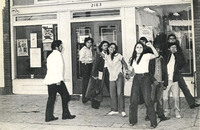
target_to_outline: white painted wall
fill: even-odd
[[[128,64],[130,56],[131,57],[133,50],[134,47],[136,43],[136,36],[135,15],[135,7],[127,7],[125,8],[121,8],[121,13],[122,29],[122,43],[123,53],[122,55],[124,56],[125,60],[127,63]],[[131,89],[132,85],[132,80],[134,79],[130,79],[125,81],[124,93],[126,96],[130,96]]]
[[[2,10],[5,5],[5,1],[3,0],[1,0],[0,3],[0,87],[4,87],[5,86],[4,81],[4,67],[3,62],[4,64],[3,55],[3,23],[2,14]]]
[[[68,11],[64,12],[62,12],[58,13],[58,39],[61,40],[62,40],[63,44],[63,49],[62,53],[64,61],[64,77],[65,83],[70,94],[71,92],[72,94],[72,61],[71,56],[72,58],[71,53],[71,34],[70,17],[70,12]]]

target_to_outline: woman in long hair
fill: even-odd
[[[120,112],[124,118],[125,115],[126,117],[125,109],[124,92],[124,81],[123,66],[128,72],[128,67],[126,62],[125,61],[123,57],[119,52],[118,54],[118,48],[116,44],[114,43],[110,43],[109,48],[108,46],[109,54],[106,58],[106,63],[108,68],[109,74],[110,88],[111,106],[111,110],[108,114],[108,115],[112,115],[117,114]]]
[[[153,103],[151,99],[151,84],[149,70],[149,62],[150,60],[155,58],[158,57],[158,54],[156,50],[150,42],[146,43],[146,46],[150,47],[152,49],[153,53],[154,54],[148,53],[144,53],[144,46],[141,42],[137,42],[134,48],[134,51],[131,58],[130,64],[132,67],[135,73],[132,85],[130,100],[129,115],[129,119],[130,125],[135,125],[137,122],[138,100],[140,92],[141,91],[145,102],[146,108],[147,106],[148,116],[149,117],[151,124],[150,128],[154,128],[157,126],[157,122],[155,110],[153,106]]]

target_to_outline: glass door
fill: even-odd
[[[93,22],[88,22],[86,23],[72,23],[71,29],[72,35],[71,34],[72,42],[71,44],[72,48],[72,70],[73,88],[73,93],[78,94],[80,94],[82,90],[81,87],[82,75],[80,70],[79,53],[80,49],[83,47],[84,39],[87,37],[91,37],[93,38],[94,31],[94,27]]]
[[[116,43],[119,49],[119,52],[122,53],[122,45],[121,30],[121,21],[107,21],[105,22],[95,22],[95,27],[94,25],[95,30],[97,30],[96,34],[97,34],[99,35],[95,35],[97,40],[97,43],[99,43],[104,40],[109,42],[110,43]]]
[[[81,86],[82,76],[80,69],[79,52],[80,50],[83,46],[84,40],[86,37],[90,37],[94,39],[93,51],[96,51],[96,46],[98,46],[101,41],[105,40],[111,43],[112,42],[117,44],[119,48],[119,52],[122,53],[121,36],[121,21],[99,21],[97,22],[89,22],[73,23],[71,24],[72,36],[71,34],[72,42],[72,69],[73,89],[73,93],[76,94],[80,94],[82,90]],[[107,91],[105,95],[108,95]]]

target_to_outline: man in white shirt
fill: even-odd
[[[91,75],[93,64],[93,60],[92,47],[94,40],[92,38],[88,37],[84,39],[84,45],[79,52],[79,61],[81,62],[81,66],[82,80],[82,103],[84,103],[88,102],[88,99],[85,97],[88,86],[89,80]]]
[[[59,117],[54,117],[54,106],[57,92],[61,95],[62,103],[62,108],[63,112],[62,115],[62,119],[71,119],[75,118],[75,115],[71,115],[69,110],[68,107],[68,103],[70,100],[70,96],[68,91],[65,85],[63,75],[63,69],[64,65],[63,60],[61,53],[62,49],[62,42],[61,40],[57,40],[53,42],[52,43],[51,47],[53,51],[52,52],[48,57],[47,60],[47,73],[44,80],[44,83],[48,85],[48,95],[49,95],[46,108],[45,119],[46,123],[47,122],[59,119],[57,118]]]

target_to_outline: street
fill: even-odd
[[[110,102],[109,97],[105,97],[101,104],[100,109],[95,109],[91,108],[90,102],[86,103],[87,104],[82,104],[81,100],[75,99],[69,102],[69,106],[71,113],[76,115],[76,118],[71,120],[62,120],[61,116],[62,112],[61,101],[60,96],[57,96],[57,100],[55,106],[54,115],[60,119],[50,122],[45,122],[44,119],[47,97],[47,95],[1,95],[0,98],[0,130],[60,130],[64,129],[73,130],[116,130],[121,129],[119,130],[136,129],[149,129],[150,122],[144,120],[146,111],[145,105],[139,105],[138,110],[138,123],[134,126],[129,126],[129,117],[122,117],[121,114],[113,116],[108,116],[107,114],[110,110],[109,102]],[[181,98],[181,113],[182,119],[176,119],[173,112],[171,115],[171,119],[167,121],[163,121],[159,123],[156,129],[161,130],[200,130],[200,117],[199,108],[190,109],[187,104],[185,98]],[[126,112],[128,116],[129,104],[129,97],[126,97]]]

